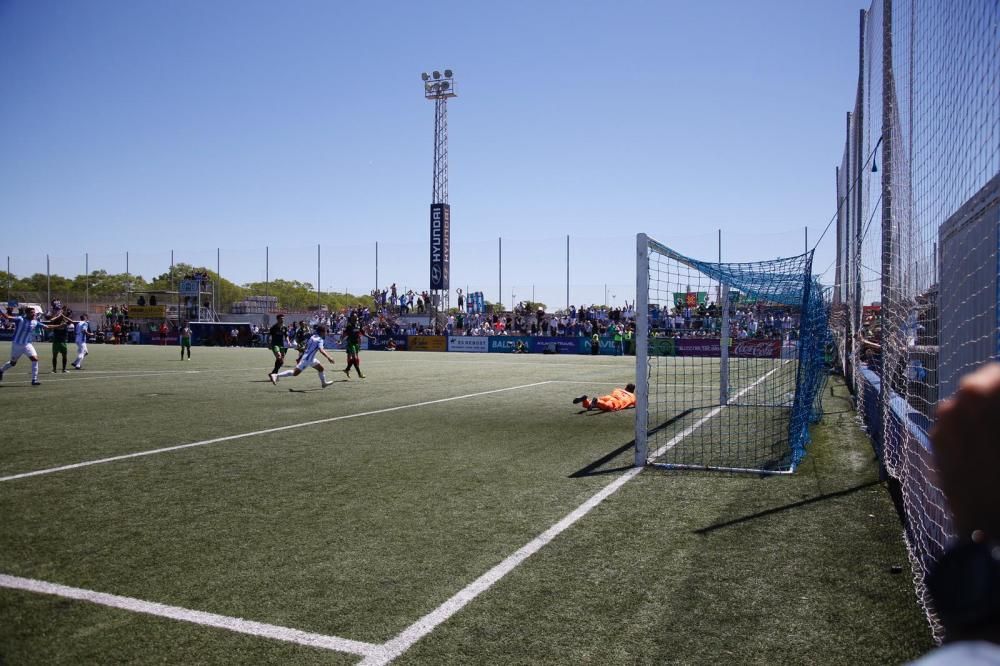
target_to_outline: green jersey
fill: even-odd
[[[284,324],[276,323],[269,329],[270,343],[270,347],[277,347],[282,349],[287,348],[286,340],[288,328]]]

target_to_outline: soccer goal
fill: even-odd
[[[804,456],[809,439],[808,424],[819,417],[818,396],[826,376],[827,311],[822,288],[811,274],[812,252],[791,258],[749,263],[707,262],[689,258],[639,233],[637,237],[636,364],[636,464],[669,468],[776,474],[791,474]]]

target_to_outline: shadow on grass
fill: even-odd
[[[624,471],[634,466],[632,464],[605,469],[601,469],[601,467],[635,446],[635,439],[621,446],[605,455],[581,469],[569,475],[569,478],[580,478],[590,476],[609,474]],[[650,430],[648,434],[652,435],[672,424],[685,417],[695,410],[689,409],[678,414]]]
[[[834,498],[851,494],[860,490],[880,485],[880,481],[874,480],[835,492],[826,493],[810,498],[782,506],[761,511],[742,517],[708,526],[693,531],[694,534],[705,535],[720,529],[737,525],[770,515],[793,509]]]

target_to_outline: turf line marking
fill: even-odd
[[[523,562],[588,513],[625,484],[643,471],[646,467],[633,467],[614,480],[561,520],[450,598],[437,608],[414,623],[382,646],[383,650],[367,656],[358,666],[384,666],[400,656],[416,643]],[[666,452],[722,410],[720,405],[694,424],[675,436],[653,454],[654,457]],[[782,367],[778,366],[735,395],[733,399],[737,399]]]
[[[122,380],[134,378],[141,378],[150,376],[180,374],[198,374],[209,371],[195,370],[189,370],[185,371],[155,371],[139,373],[119,374],[103,374],[97,377],[95,373],[88,373],[96,376],[81,376],[78,373],[68,377],[52,377],[46,378],[46,375],[52,373],[40,372],[39,380],[46,380],[44,383],[50,386],[65,382],[72,382],[92,380],[104,380],[115,379]],[[20,380],[4,381],[0,386],[5,385],[26,385],[30,384],[30,379]]]
[[[480,392],[369,411],[316,420],[205,440],[196,442],[115,456],[1,477],[0,482],[10,481],[102,464],[218,443],[339,421],[348,419],[374,415],[487,395],[539,386],[552,383],[548,380],[528,384]]]
[[[127,597],[66,586],[32,579],[0,574],[0,587],[50,595],[93,603],[99,605],[217,628],[258,637],[268,638],[313,647],[350,653],[366,657],[382,653],[382,646],[333,636],[323,635],[275,625],[247,620]]]

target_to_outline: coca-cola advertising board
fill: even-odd
[[[756,340],[736,340],[731,343],[728,356],[738,358],[781,358],[781,340]],[[673,340],[677,356],[720,357],[720,338],[681,338]]]

